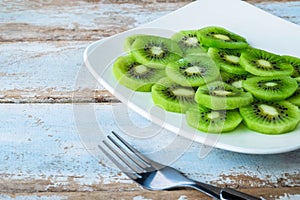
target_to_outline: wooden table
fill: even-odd
[[[144,0],[142,4],[135,1],[103,1],[89,0],[71,1],[51,0],[21,1],[15,0],[11,1],[1,0],[0,5],[0,162],[0,199],[36,199],[40,200],[89,199],[211,199],[198,192],[191,190],[183,190],[151,192],[142,189],[117,170],[105,157],[90,146],[98,141],[89,140],[90,134],[96,131],[108,133],[112,130],[140,128],[140,139],[125,137],[144,153],[151,152],[152,157],[159,161],[164,153],[168,153],[168,164],[179,169],[188,176],[197,180],[234,188],[269,199],[300,199],[300,151],[273,155],[245,155],[212,148],[207,155],[201,145],[187,141],[183,152],[164,138],[172,138],[174,134],[155,126],[153,140],[150,146],[148,139],[143,138],[150,128],[153,132],[153,126],[146,120],[129,110],[95,81],[84,66],[83,59],[83,51],[92,42],[138,26],[171,12],[189,3],[189,1],[162,1]],[[269,1],[249,1],[254,5],[280,17],[300,25],[300,1],[283,2]]]

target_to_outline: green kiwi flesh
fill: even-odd
[[[299,122],[300,118],[300,112],[298,107],[287,101],[268,102],[262,101],[257,101],[252,104],[248,106],[239,108],[240,113],[243,118],[245,125],[250,129],[261,133],[270,134],[280,134],[288,132],[294,130],[297,126]]]
[[[171,112],[185,113],[188,108],[196,104],[195,100],[194,99],[195,93],[195,89],[192,87],[184,86],[180,85],[165,77],[165,78],[160,79],[157,83],[152,86],[152,90],[151,92],[153,101],[155,105],[159,106],[164,109]]]
[[[152,36],[148,35],[150,36],[137,37],[131,46],[131,52],[132,56],[136,59],[136,61],[142,64],[146,64],[151,67],[156,68],[165,68],[165,67],[168,63],[173,62],[177,60],[182,57],[182,52],[180,48],[176,42],[168,38],[161,37],[157,36]]]
[[[291,97],[287,99],[288,101],[298,106],[299,108],[300,106],[300,77],[298,77],[294,79],[296,80],[298,84],[298,88],[297,89]]]
[[[229,73],[224,71],[222,71],[220,72],[221,80],[222,81],[239,89],[243,89],[242,84],[242,82],[248,78],[249,77],[250,77],[249,73],[247,74],[242,74],[238,75]]]
[[[137,38],[148,37],[148,35],[140,34],[137,34],[129,36],[126,38],[125,39],[123,46],[123,47],[125,51],[126,52],[130,53],[131,49],[131,47],[134,42]]]
[[[252,94],[248,92],[244,92],[244,91],[233,86],[220,81],[216,81],[203,86],[199,87],[196,92],[195,97],[195,101],[201,105],[214,110],[230,110],[238,108],[242,106],[245,106],[250,104],[253,100]]]
[[[197,30],[184,30],[174,34],[171,38],[171,39],[177,42],[182,51],[183,51],[184,55],[195,54],[201,54],[206,53],[206,51],[201,44],[197,36]]]
[[[141,65],[143,64],[138,63],[130,56],[121,56],[117,58],[117,59],[114,63],[113,67],[113,71],[114,75],[119,82],[121,84],[128,88],[136,91],[145,92],[150,92],[151,90],[152,85],[154,84],[160,79],[165,76],[165,70],[155,68],[151,68],[146,65]]]
[[[294,69],[294,74],[293,72],[292,77],[300,77],[300,58],[299,58],[292,56],[284,55],[286,56],[282,56],[286,61],[292,65]]]
[[[196,106],[193,108],[189,109],[186,113],[186,120],[187,122],[190,126],[195,128],[206,133],[219,133],[232,131],[242,122],[242,118],[238,111],[236,110],[212,110],[208,108],[201,106]]]
[[[204,46],[211,47],[221,48],[236,49],[247,48],[248,44],[245,38],[224,28],[215,26],[208,26],[210,27],[205,27],[198,30],[198,37],[200,41]]]
[[[173,81],[184,86],[199,86],[211,82],[215,80],[219,77],[219,69],[214,62],[209,56],[201,54],[202,55],[190,55],[181,59],[176,62],[169,63],[166,68],[166,75]]]
[[[245,70],[254,75],[259,76],[289,76],[293,74],[294,72],[293,66],[287,62],[286,61],[285,59],[280,56],[270,52],[264,51],[265,50],[251,48],[246,51],[242,52],[240,59],[240,63],[244,68]]]
[[[274,101],[283,100],[291,96],[297,90],[298,86],[298,85],[297,81],[289,76],[283,76],[279,77],[251,77],[242,82],[243,88],[248,91],[254,96],[257,98],[269,101]]]
[[[245,74],[249,73],[239,64],[240,57],[242,50],[230,49],[222,49],[212,48],[212,47],[208,49],[208,55],[212,58],[222,71],[225,71],[229,73],[236,74]]]

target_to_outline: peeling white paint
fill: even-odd
[[[187,200],[187,196],[183,195],[179,197],[178,200]]]
[[[137,196],[132,199],[134,200],[152,200],[147,198],[146,198],[142,196]]]

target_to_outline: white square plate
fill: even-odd
[[[209,134],[198,131],[188,126],[185,121],[185,116],[182,114],[166,112],[154,105],[152,101],[150,93],[134,92],[118,84],[112,73],[112,64],[117,57],[124,54],[123,45],[124,39],[129,35],[142,33],[169,37],[175,32],[181,30],[198,29],[207,26],[220,26],[232,31],[245,37],[251,46],[269,51],[275,53],[295,56],[300,57],[300,27],[263,11],[247,3],[237,0],[199,0],[189,4],[186,6],[152,22],[135,29],[130,30],[96,42],[88,46],[84,54],[85,63],[88,69],[99,82],[115,96],[132,109],[146,118],[177,134],[181,135],[195,141],[222,149],[243,153],[258,154],[265,154],[280,153],[295,150],[300,148],[300,126],[292,132],[280,135],[267,135],[258,133],[250,130],[242,126],[230,133],[220,134]]]

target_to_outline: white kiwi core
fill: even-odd
[[[191,67],[187,67],[189,68],[185,69],[185,73],[186,72],[189,74],[201,74],[201,69],[199,67],[195,66]]]
[[[214,94],[218,96],[227,96],[233,94],[232,92],[224,90],[214,90],[213,93]]]
[[[196,46],[198,43],[198,39],[195,37],[190,37],[184,42],[190,46]]]
[[[190,89],[182,88],[177,88],[172,91],[175,96],[187,96],[185,97],[193,96],[195,94],[194,90]]]
[[[268,82],[264,84],[267,85],[265,86],[272,87],[279,85],[278,84],[274,82]]]
[[[240,58],[238,56],[230,55],[226,55],[226,57],[225,57],[227,61],[237,64],[239,63]]]
[[[230,37],[226,36],[228,35],[219,34],[215,34],[214,36],[215,38],[227,41],[230,40]]]
[[[137,74],[143,74],[147,72],[148,71],[146,66],[142,65],[137,65],[137,67],[136,65],[134,69]]]
[[[270,62],[266,60],[262,59],[259,59],[257,62],[258,64],[262,66],[267,68],[271,68],[272,66]]]
[[[216,112],[212,111],[211,113],[207,114],[207,117],[212,120],[215,119],[219,118],[220,117],[220,113],[218,112]]]
[[[233,82],[232,85],[237,88],[242,88],[242,80],[240,80]]]
[[[164,52],[161,47],[153,46],[151,49],[152,54],[156,55],[160,55]]]
[[[264,104],[260,104],[262,105],[259,105],[259,108],[265,113],[271,116],[278,116],[279,114],[276,108],[273,107],[269,105]]]

